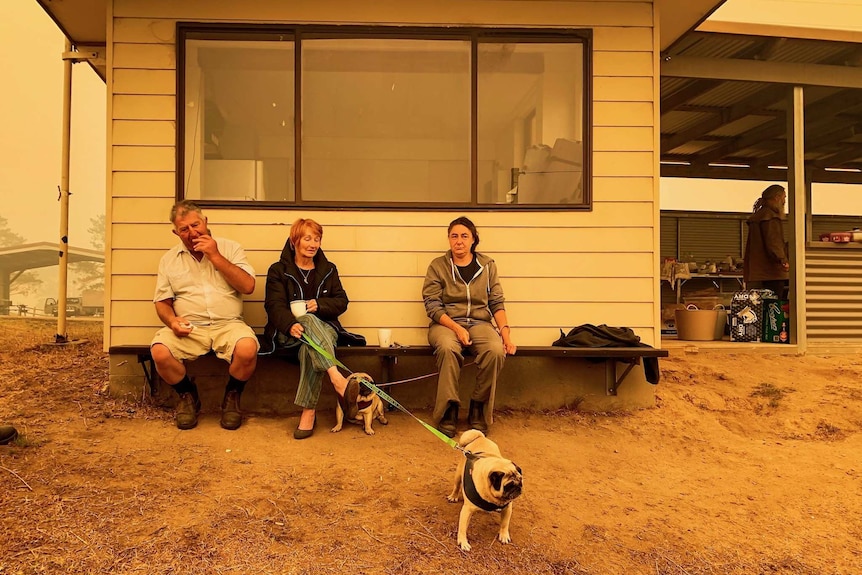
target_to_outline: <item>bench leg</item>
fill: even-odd
[[[155,366],[154,360],[150,354],[138,354],[138,361],[142,366],[146,379],[150,389],[150,396],[155,398],[159,376]]]
[[[619,378],[616,377],[616,360],[612,359],[607,359],[605,362],[605,373],[606,395],[611,396],[617,395],[617,391],[622,382],[631,371],[640,361],[639,359],[627,360],[628,365]]]

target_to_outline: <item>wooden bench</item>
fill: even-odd
[[[659,358],[668,356],[667,350],[644,347],[603,347],[595,348],[579,347],[519,346],[515,357],[539,357],[584,359],[604,362],[606,395],[615,395],[622,382],[634,367],[640,363],[642,358]],[[375,346],[336,347],[336,357],[348,363],[347,358],[362,356],[379,358],[381,365],[381,383],[391,382],[395,367],[399,357],[418,356],[433,356],[433,349],[427,345],[407,346],[383,348]],[[130,345],[111,346],[108,353],[136,355],[151,390],[155,392],[159,378],[148,346]],[[627,367],[618,378],[616,374],[616,363],[626,363]],[[280,357],[277,353],[262,357]]]

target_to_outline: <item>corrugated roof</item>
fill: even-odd
[[[784,162],[786,157],[787,112],[789,108],[790,84],[767,82],[727,80],[727,71],[739,62],[777,63],[770,80],[792,66],[797,78],[811,71],[812,76],[822,67],[824,75],[841,74],[839,67],[847,67],[848,75],[862,64],[862,43],[825,41],[806,38],[778,37],[700,32],[692,32],[676,44],[664,57],[672,59],[697,58],[698,65],[707,66],[711,59],[724,70],[721,79],[711,79],[708,73],[697,78],[661,77],[661,160],[668,163],[686,159],[692,165],[684,168],[662,166],[663,175],[711,177],[710,164],[741,163],[751,166],[749,178],[768,179],[785,175],[765,168],[767,164]],[[803,95],[804,102],[806,161],[815,181],[836,181],[862,183],[862,87],[839,87],[829,86],[806,86]]]

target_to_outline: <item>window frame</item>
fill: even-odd
[[[328,25],[205,23],[179,21],[176,25],[176,48],[177,56],[176,79],[176,200],[185,199],[185,136],[185,110],[186,40],[265,40],[269,36],[294,41],[294,142],[295,166],[294,181],[295,199],[291,201],[260,201],[193,199],[203,207],[262,209],[299,209],[334,210],[357,209],[371,211],[512,211],[592,211],[592,30],[588,28],[516,28]],[[302,103],[302,41],[317,39],[394,39],[417,40],[458,40],[470,42],[471,103],[470,108],[470,164],[471,190],[469,203],[351,201],[302,200],[302,135],[301,131]],[[583,170],[582,174],[583,204],[478,204],[478,48],[481,43],[574,43],[583,46],[583,94]]]

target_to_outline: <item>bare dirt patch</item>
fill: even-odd
[[[219,428],[217,413],[204,414],[197,429],[181,433],[173,425],[171,412],[146,404],[114,400],[107,396],[107,356],[102,351],[100,323],[71,323],[70,335],[91,342],[64,348],[52,347],[54,323],[0,318],[0,422],[14,423],[23,435],[14,445],[0,447],[0,573],[285,573],[296,574],[341,573],[395,574],[436,573],[635,574],[654,575],[849,574],[862,572],[862,463],[862,360],[858,356],[814,357],[711,353],[664,359],[656,409],[597,416],[568,410],[548,413],[502,412],[490,434],[524,471],[525,491],[514,507],[511,546],[496,543],[497,516],[476,514],[469,532],[473,552],[461,554],[454,539],[459,507],[445,502],[458,455],[406,416],[393,412],[389,426],[376,425],[377,435],[368,438],[357,425],[331,435],[332,410],[320,412],[317,432],[310,440],[296,441],[290,435],[298,419],[248,417],[240,430],[230,433]]]

